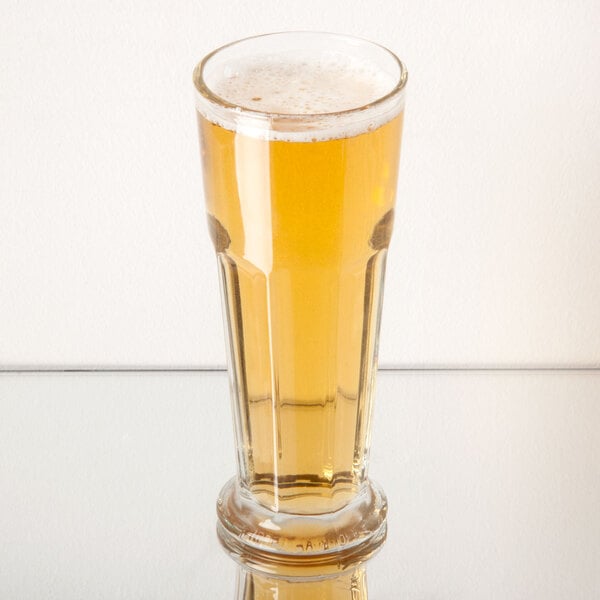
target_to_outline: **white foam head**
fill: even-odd
[[[198,110],[208,119],[226,128],[261,138],[296,141],[309,141],[352,136],[380,126],[398,114],[403,108],[406,71],[394,55],[380,46],[344,36],[299,32],[286,34],[273,34],[241,41],[225,47],[208,56],[195,70]],[[239,48],[246,44],[257,45],[261,47]]]
[[[262,112],[291,115],[322,114],[351,110],[370,104],[393,90],[395,82],[387,73],[373,69],[372,65],[365,64],[352,57],[326,54],[317,57],[299,56],[284,58],[277,56],[269,56],[257,59],[244,59],[225,68],[222,78],[214,83],[214,93],[226,101],[244,108]]]

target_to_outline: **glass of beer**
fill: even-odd
[[[367,478],[374,385],[386,255],[392,231],[407,71],[392,52],[374,43],[343,35],[309,32],[285,32],[239,40],[210,53],[195,69],[194,76],[208,225],[217,256],[226,329],[238,472],[222,489],[218,502],[218,534],[223,545],[241,561],[268,571],[268,564],[339,569],[351,566],[371,555],[385,539],[387,502],[381,489]]]

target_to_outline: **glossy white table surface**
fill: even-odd
[[[0,596],[1,600],[190,599],[236,599],[236,566],[221,550],[216,538],[214,502],[220,487],[235,471],[227,376],[222,372],[103,373],[0,373]],[[555,600],[600,599],[600,371],[398,371],[379,373],[370,474],[384,486],[390,502],[387,544],[367,566],[369,600]]]

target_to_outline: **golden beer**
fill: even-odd
[[[195,83],[208,102],[199,102],[199,129],[209,230],[217,253],[226,321],[239,473],[233,489],[223,493],[219,505],[222,537],[231,533],[262,550],[273,545],[277,551],[312,555],[342,548],[365,533],[360,510],[374,512],[380,529],[385,526],[385,498],[372,490],[367,475],[371,415],[386,256],[392,230],[403,117],[401,100],[388,91],[392,104],[370,110],[368,100],[376,83],[351,63],[329,62],[293,54],[276,61],[261,52],[254,63],[246,57],[223,68],[224,76],[207,92],[205,82]],[[329,535],[304,516],[332,515],[344,510],[362,494],[364,506]],[[244,520],[255,505],[265,512],[251,527]],[[363,104],[332,113],[348,97]],[[292,515],[293,527],[287,533],[283,515]],[[326,80],[320,84],[313,71]]]
[[[309,142],[269,141],[242,135],[200,118],[207,209],[212,236],[217,251],[227,312],[230,316],[229,341],[233,359],[243,452],[240,465],[242,480],[259,500],[275,510],[294,512],[329,512],[343,505],[364,479],[381,300],[383,272],[393,219],[402,115],[376,129],[348,138]]]

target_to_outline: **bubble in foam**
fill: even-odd
[[[394,116],[388,109],[387,114],[370,114],[366,108],[364,118],[357,120],[347,119],[337,113],[366,107],[393,91],[397,81],[388,73],[365,61],[338,52],[315,56],[265,55],[258,57],[241,59],[228,63],[209,83],[212,93],[238,108],[237,118],[227,119],[222,111],[218,115],[199,105],[200,111],[210,120],[227,128],[268,138],[307,141],[354,135],[381,125]],[[271,119],[272,128],[267,131],[252,130],[252,126],[244,125],[240,116],[244,109],[278,117]],[[394,113],[400,112],[397,102]]]

